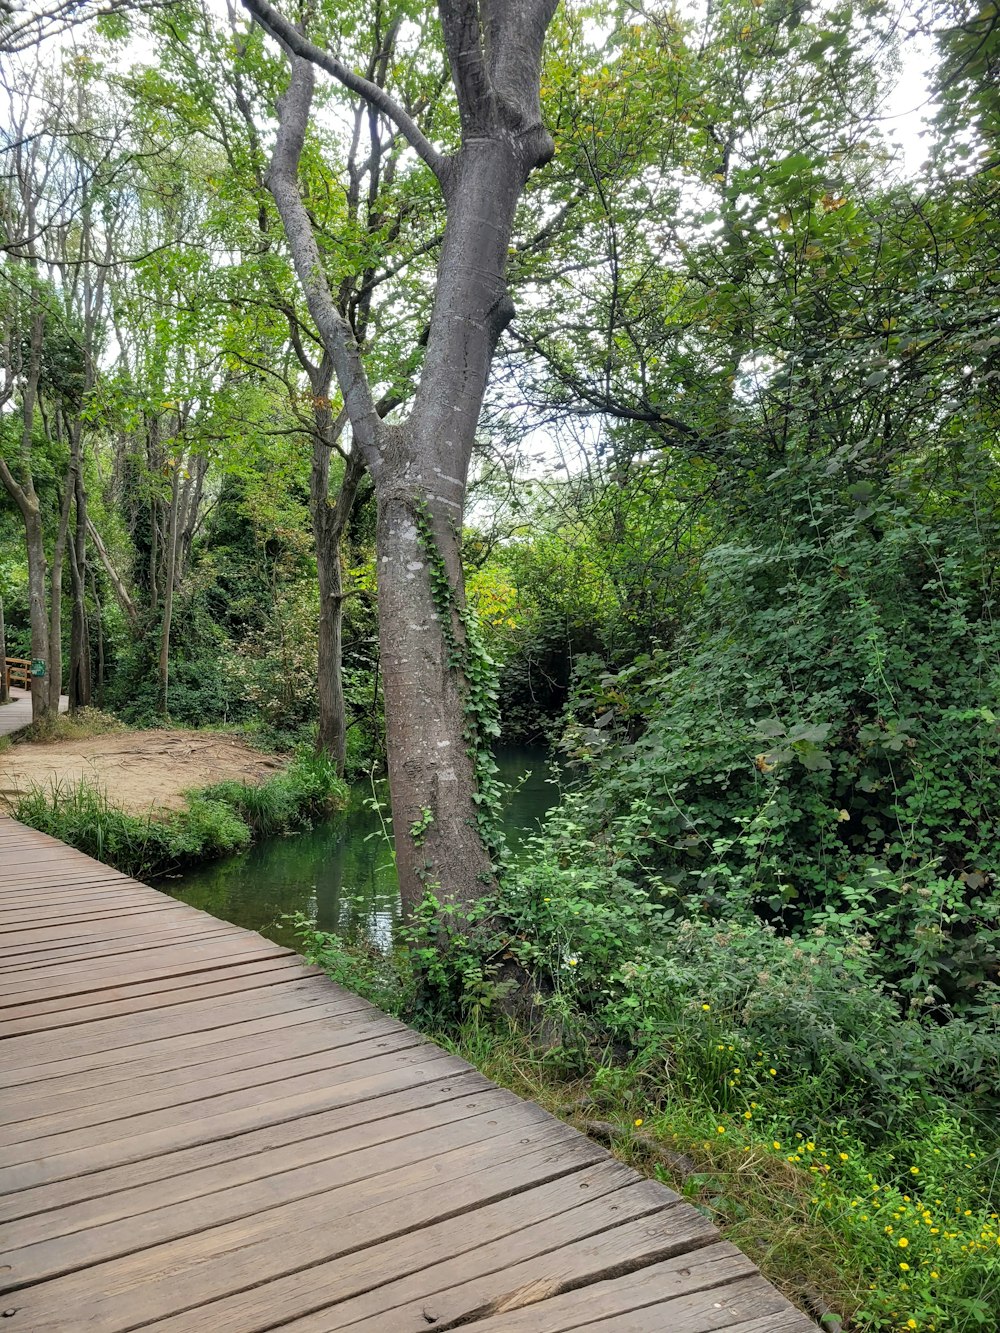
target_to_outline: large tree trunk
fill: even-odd
[[[463,146],[449,159],[441,156],[406,112],[384,91],[308,41],[264,0],[243,2],[293,54],[290,84],[281,102],[278,133],[267,182],[278,206],[306,300],[337,375],[356,444],[370,466],[378,502],[377,552],[380,634],[391,792],[400,886],[405,906],[413,908],[427,888],[462,908],[477,902],[494,879],[490,857],[478,825],[482,797],[475,758],[488,745],[466,643],[460,547],[469,461],[497,339],[514,311],[505,283],[507,258],[517,200],[531,171],[552,157],[553,144],[541,121],[539,94],[542,43],[556,0],[528,0],[483,11],[471,0],[441,0],[439,11],[461,117]],[[323,258],[298,189],[297,172],[310,111],[313,79],[313,61],[392,120],[440,183],[448,209],[426,355],[412,412],[405,423],[388,425],[380,421],[358,346],[325,278]]]
[[[461,596],[458,537],[451,509],[435,508],[424,492],[407,497],[379,497],[377,536],[379,625],[392,813],[400,887],[404,903],[412,910],[428,889],[444,899],[468,906],[477,900],[495,877],[478,822],[475,748],[480,742],[460,658],[464,643],[464,628],[454,612]],[[433,533],[432,549],[424,537]]]

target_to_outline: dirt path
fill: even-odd
[[[150,809],[175,809],[184,806],[183,791],[227,779],[262,781],[284,766],[282,759],[259,752],[235,738],[202,732],[181,730],[155,730],[147,731],[122,731],[81,740],[60,740],[42,743],[20,742],[0,752],[0,800],[30,786],[77,782],[81,777],[105,790],[113,804],[134,812],[145,812]]]

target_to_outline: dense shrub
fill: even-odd
[[[954,497],[949,513],[929,525],[913,497],[905,489],[863,506],[827,489],[795,509],[812,517],[778,526],[770,540],[716,548],[706,560],[704,602],[684,641],[613,675],[592,671],[564,738],[564,749],[589,772],[586,827],[614,843],[623,816],[629,821],[628,854],[662,884],[664,901],[686,912],[757,917],[793,932],[847,924],[869,932],[879,970],[921,1005],[975,1008],[998,971],[997,830],[1000,813],[1000,633],[993,625],[995,536],[977,515],[983,496]]]

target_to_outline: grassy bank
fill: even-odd
[[[863,947],[839,940],[810,951],[761,927],[675,924],[654,939],[662,965],[623,978],[599,948],[605,929],[627,947],[620,899],[602,927],[591,881],[589,909],[549,879],[539,903],[549,927],[534,917],[534,956],[559,936],[558,963],[546,971],[545,1022],[530,1033],[505,1020],[483,951],[460,962],[463,988],[450,1014],[439,995],[429,1007],[422,939],[392,956],[302,927],[307,954],[332,976],[462,1055],[500,1085],[534,1100],[610,1147],[620,1158],[671,1186],[713,1219],[727,1239],[740,1246],[775,1284],[831,1333],[966,1333],[1000,1327],[1000,1199],[994,1044],[977,1024],[936,1025],[907,1016],[866,965]],[[591,958],[581,949],[581,932],[587,936]]]
[[[21,822],[50,835],[127,874],[147,879],[242,850],[261,837],[306,828],[345,804],[348,790],[326,758],[304,751],[295,756],[287,768],[259,785],[230,780],[187,793],[186,808],[160,815],[128,813],[112,804],[101,790],[86,781],[33,788],[11,801],[10,813]]]

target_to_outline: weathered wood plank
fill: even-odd
[[[412,1133],[405,1126],[398,1136],[370,1147],[358,1146],[345,1154],[329,1136],[308,1138],[270,1155],[267,1163],[241,1158],[242,1172],[229,1167],[189,1183],[195,1196],[168,1204],[159,1202],[160,1188],[148,1188],[128,1219],[90,1227],[18,1248],[18,1227],[11,1228],[12,1247],[5,1252],[0,1290],[45,1279],[246,1218],[260,1218],[269,1209],[364,1184],[365,1201],[397,1188],[396,1182],[404,1175],[412,1189],[432,1182],[442,1172],[459,1169],[470,1174],[486,1161],[497,1162],[532,1151],[541,1145],[560,1145],[573,1133],[523,1104],[495,1101],[493,1105],[420,1129],[420,1116]]]
[[[412,1047],[424,1047],[424,1040],[411,1030],[386,1028],[377,1044],[368,1031],[360,1042],[352,1029],[344,1033],[344,1045],[317,1049],[314,1045],[303,1054],[279,1059],[276,1051],[270,1063],[258,1058],[251,1063],[242,1061],[239,1068],[222,1072],[214,1065],[200,1077],[181,1082],[173,1075],[156,1077],[153,1087],[129,1081],[128,1091],[113,1098],[94,1099],[90,1106],[75,1105],[68,1109],[51,1111],[29,1120],[22,1119],[4,1128],[0,1135],[0,1144],[37,1140],[114,1122],[121,1133],[118,1122],[182,1107],[186,1116],[200,1111],[200,1106],[225,1094],[253,1087],[263,1100],[278,1086],[294,1088],[293,1079]]]
[[[138,985],[133,993],[116,998],[86,997],[91,1001],[68,1009],[57,1000],[35,1000],[8,1009],[3,1017],[4,1032],[9,1037],[75,1027],[135,1013],[148,1014],[162,1007],[195,1002],[283,982],[311,975],[321,975],[319,969],[311,968],[298,957],[286,956],[246,961],[237,969],[211,974],[207,977],[186,977],[154,987]]]
[[[198,1311],[215,1333],[261,1333],[299,1315],[309,1303],[316,1308],[301,1319],[303,1328],[309,1328],[313,1314],[317,1327],[351,1327],[370,1317],[381,1320],[380,1328],[399,1333],[430,1328],[429,1317],[447,1328],[451,1310],[471,1313],[508,1290],[505,1270],[540,1255],[543,1262],[561,1247],[590,1237],[594,1241],[633,1219],[654,1216],[677,1201],[656,1185],[640,1180],[618,1162],[604,1161],[584,1172],[576,1173],[441,1223],[308,1269],[308,1284],[298,1272],[202,1307]],[[677,1221],[676,1248],[692,1247],[715,1238],[714,1228],[694,1210],[670,1215]],[[177,1333],[190,1327],[190,1314],[155,1323],[156,1333]],[[385,1274],[383,1283],[372,1281]]]
[[[77,1312],[85,1308],[94,1328],[123,1329],[189,1309],[279,1276],[305,1271],[312,1265],[471,1211],[525,1189],[589,1167],[606,1156],[602,1150],[570,1131],[564,1140],[527,1153],[516,1143],[479,1170],[469,1170],[469,1159],[461,1153],[439,1159],[433,1169],[421,1164],[344,1189],[335,1196],[323,1195],[274,1208],[253,1216],[19,1291],[17,1319],[33,1333],[78,1333]]]
[[[82,1203],[95,1226],[131,1215],[137,1203],[146,1202],[142,1187],[157,1181],[166,1202],[188,1198],[186,1176],[249,1158],[262,1159],[272,1151],[312,1137],[341,1134],[371,1125],[373,1134],[380,1135],[385,1129],[381,1122],[389,1122],[389,1138],[393,1136],[393,1123],[401,1116],[458,1099],[473,1107],[479,1097],[496,1089],[472,1070],[429,1082],[411,1083],[398,1090],[385,1087],[377,1096],[236,1133],[198,1145],[25,1190],[0,1199],[0,1221],[7,1222],[45,1212],[71,1209]],[[51,1217],[52,1234],[62,1234],[63,1214]],[[42,1237],[32,1233],[33,1241]]]

